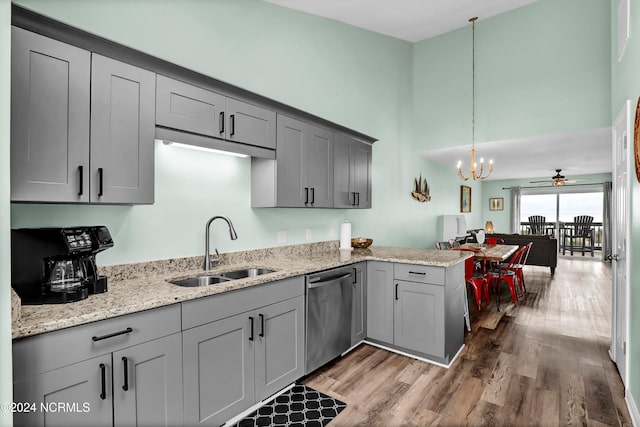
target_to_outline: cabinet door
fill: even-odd
[[[351,208],[355,207],[356,197],[352,188],[353,176],[353,157],[352,142],[350,138],[340,134],[336,134],[334,142],[334,208]]]
[[[333,195],[334,185],[333,180],[334,176],[333,165],[334,155],[333,151],[334,145],[334,133],[326,129],[313,126],[309,126],[308,138],[304,147],[303,159],[305,159],[304,167],[308,177],[307,185],[310,189],[310,194],[308,206],[315,207],[333,207]]]
[[[271,305],[256,310],[257,321],[256,326],[255,384],[256,396],[256,401],[262,400],[295,381],[304,375],[304,297],[300,296]]]
[[[353,266],[354,274],[354,279],[352,283],[353,292],[352,307],[352,321],[351,344],[352,346],[365,339],[366,337],[366,304],[367,300],[366,293],[366,264],[360,263]]]
[[[163,76],[157,75],[157,100],[155,118],[157,124],[169,128],[182,130],[198,134],[219,138],[225,138],[224,120],[225,104],[225,97],[217,93],[213,92]]]
[[[218,426],[254,404],[254,344],[257,337],[256,320],[252,311],[206,324],[183,332],[184,417],[184,424],[191,426],[200,424]]]
[[[308,135],[308,126],[302,122],[285,116],[277,115],[276,181],[276,207],[304,207],[310,200],[305,162],[306,154],[303,150]]]
[[[361,208],[371,208],[371,198],[372,194],[371,179],[372,157],[372,146],[358,141],[353,141],[352,145],[353,155],[353,192],[355,193],[356,207]]]
[[[91,92],[91,144],[90,163],[91,201],[95,203],[113,203],[148,204],[153,203],[154,193],[154,145],[155,123],[155,73],[95,54],[92,54]]]
[[[111,354],[77,363],[15,382],[13,401],[17,403],[24,403],[35,404],[34,410],[14,413],[14,422],[16,426],[37,426],[44,427],[59,426],[63,427],[76,426],[112,426]]]
[[[394,312],[394,345],[438,357],[444,357],[445,348],[445,340],[444,333],[445,329],[444,316],[444,286],[402,281],[395,281],[396,292]]]
[[[367,337],[385,343],[393,344],[394,328],[393,324],[394,320],[394,293],[393,270],[393,263],[372,261],[367,263],[367,312],[366,316],[367,324]]]
[[[88,202],[89,152],[90,52],[21,29],[12,26],[11,155],[11,201],[67,202]]]
[[[177,333],[163,338],[158,339],[113,353],[114,372],[113,379],[114,421],[114,426],[177,426],[183,424],[183,406],[181,334]]]
[[[226,98],[226,113],[228,122],[225,139],[270,149],[276,149],[276,113],[253,105],[230,98]]]

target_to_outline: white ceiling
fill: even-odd
[[[587,174],[611,172],[612,162],[611,129],[607,127],[577,132],[489,142],[476,145],[477,162],[483,156],[487,165],[490,158],[494,160],[494,170],[489,180],[533,178],[549,178],[556,174],[555,169],[562,169],[562,175],[569,179],[573,176]],[[463,174],[468,177],[470,168],[470,146],[458,146],[418,152],[422,156],[454,169],[460,159],[463,163]]]
[[[267,2],[345,23],[350,25],[412,42],[423,40],[469,25],[468,19],[475,16],[482,20],[532,3],[538,0],[392,0],[265,0]]]
[[[423,40],[469,25],[468,19],[476,15],[481,20],[533,3],[538,0],[325,0],[264,0],[270,3],[339,21],[347,24],[412,42]],[[556,169],[562,169],[562,174],[568,178],[577,175],[610,172],[612,168],[611,161],[611,128],[602,128],[571,133],[483,143],[476,146],[480,155],[488,159],[493,158],[495,166],[491,179],[544,178],[553,176]],[[419,153],[425,157],[454,168],[459,159],[464,162],[464,172],[468,171],[470,161],[469,146],[460,146]]]

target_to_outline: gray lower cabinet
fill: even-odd
[[[367,316],[367,294],[366,263],[362,263],[354,264],[353,267],[354,278],[352,283],[353,295],[352,301],[351,344],[353,346],[366,338]]]
[[[395,281],[396,293],[394,301],[394,345],[438,357],[444,357],[444,334],[445,330],[444,315],[444,287],[430,284],[401,281]]]
[[[253,405],[292,383],[304,375],[304,281],[300,278],[294,278],[232,292],[183,304],[183,327],[189,328],[183,331],[184,407],[184,425],[220,425]],[[207,323],[199,322],[218,318]]]
[[[367,337],[385,343],[393,343],[394,298],[393,273],[393,263],[374,261],[368,261],[367,267]]]
[[[11,197],[15,202],[49,202],[139,204],[153,203],[155,104],[155,74],[16,27],[12,27]]]
[[[336,132],[335,138],[334,159],[334,207],[339,208],[371,208],[371,197],[372,193],[371,186],[372,146],[368,144]]]
[[[70,365],[14,382],[13,395],[13,401],[20,405],[27,404],[36,406],[29,406],[23,410],[14,413],[14,425],[19,426],[58,426],[62,427],[73,426],[109,426],[113,425],[111,385],[111,355],[109,354]],[[58,410],[57,403],[70,405],[69,409],[63,407]]]
[[[113,410],[115,426],[179,426],[183,424],[183,393],[181,337],[180,332],[172,335],[135,346],[113,353]]]
[[[255,334],[252,338],[252,323],[249,313],[243,313],[191,329],[183,332],[184,390],[184,425],[197,425],[201,424],[218,426],[255,403],[254,388]]]
[[[173,305],[16,340],[13,344],[13,356],[14,402],[31,402],[38,410],[14,414],[15,425],[42,426],[169,426],[182,425],[183,410],[182,389],[182,355],[180,325],[180,305]]]
[[[18,202],[24,201],[59,202],[88,202],[90,111],[90,84],[91,62],[90,52],[16,27],[12,27],[11,120],[11,200]]]
[[[156,91],[157,91],[156,122],[159,126],[183,131],[208,137],[226,140],[274,150],[276,146],[276,113],[253,104],[227,97],[218,93],[164,76],[158,75]],[[188,143],[188,141],[175,141]]]
[[[91,102],[91,144],[89,181],[91,203],[150,204],[154,202],[154,152],[155,130],[155,73],[92,53]]]
[[[463,315],[464,283],[464,263],[459,263],[449,267],[443,267],[381,262],[368,262],[367,273],[367,337],[373,341],[428,358],[437,362],[448,364],[463,345],[464,337]]]
[[[333,169],[334,151],[334,134],[327,129],[311,125],[302,121],[281,115],[277,115],[277,138],[276,159],[272,160],[252,158],[252,207],[333,207],[334,174]]]
[[[262,400],[280,390],[304,375],[304,342],[305,324],[304,297],[301,296],[263,307],[256,311],[257,317],[256,331],[257,335],[255,351],[255,387],[256,401]]]

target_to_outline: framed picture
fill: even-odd
[[[472,202],[471,187],[466,186],[462,185],[460,192],[460,212],[467,213],[471,212]]]
[[[490,198],[489,201],[489,209],[492,211],[501,211],[504,209],[503,205],[504,199],[502,198]]]

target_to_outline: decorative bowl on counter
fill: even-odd
[[[366,248],[370,246],[373,242],[373,239],[367,238],[352,238],[351,241],[351,246],[354,248]]]

